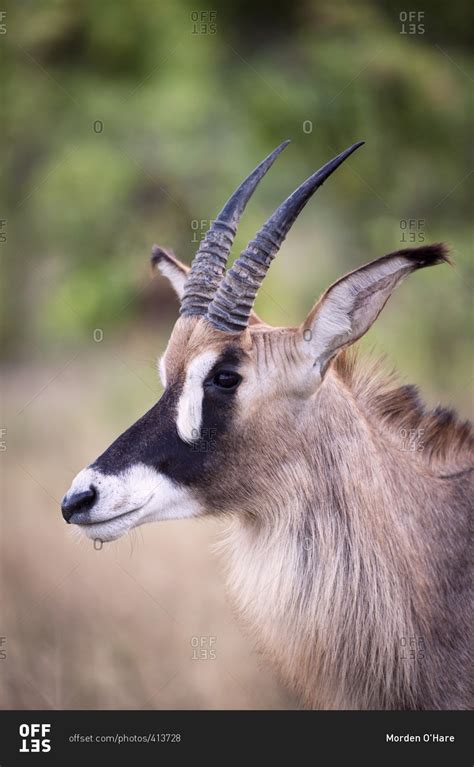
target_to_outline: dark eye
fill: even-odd
[[[213,385],[219,388],[229,390],[236,388],[240,384],[242,377],[237,373],[233,371],[227,370],[222,370],[215,374],[212,380]]]

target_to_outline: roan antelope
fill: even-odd
[[[79,526],[89,538],[111,541],[144,522],[225,513],[231,522],[223,546],[230,586],[243,617],[266,656],[308,707],[330,709],[468,708],[471,704],[469,679],[469,482],[473,440],[471,428],[446,409],[426,411],[414,386],[399,387],[359,361],[347,349],[369,329],[397,285],[414,270],[448,261],[445,246],[438,244],[394,252],[349,273],[328,288],[299,327],[270,327],[252,311],[255,296],[273,259],[295,219],[318,187],[362,142],[353,145],[312,175],[277,209],[227,273],[226,264],[241,214],[257,185],[287,143],[283,143],[256,168],[230,198],[206,234],[189,269],[159,247],[153,247],[152,262],[170,280],[181,301],[180,315],[159,366],[164,392],[160,400],[75,479],[61,506],[65,520]],[[406,449],[406,433],[422,434],[423,450]]]

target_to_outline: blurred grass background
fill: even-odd
[[[2,109],[4,201],[0,227],[2,328],[0,340],[4,375],[3,477],[1,634],[6,636],[7,659],[0,662],[0,705],[7,707],[286,707],[292,704],[230,614],[220,572],[208,550],[219,528],[212,520],[144,527],[134,537],[94,552],[88,542],[72,540],[57,507],[73,476],[155,401],[160,392],[153,365],[177,316],[177,303],[166,281],[149,275],[148,258],[152,242],[171,248],[188,263],[208,225],[239,181],[285,137],[293,140],[249,204],[233,252],[237,254],[277,204],[305,177],[356,139],[368,142],[319,192],[298,220],[270,271],[255,308],[275,325],[299,323],[321,291],[345,271],[400,247],[442,240],[450,244],[457,269],[441,267],[418,274],[401,287],[361,345],[385,353],[406,379],[421,385],[430,404],[440,400],[469,416],[472,400],[471,84],[474,68],[469,42],[473,5],[462,0],[447,5],[433,1],[417,19],[399,2],[306,0],[277,9],[269,2],[213,2],[210,8],[197,7],[191,0],[164,3],[54,0],[41,5],[24,1],[7,10],[0,42],[4,69]],[[216,636],[217,660],[192,661],[190,641],[195,636]]]

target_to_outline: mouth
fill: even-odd
[[[153,496],[152,493],[143,504],[139,506],[103,520],[79,520],[71,519],[71,522],[77,526],[87,537],[95,540],[110,541],[114,540],[120,537],[130,530],[140,518],[139,513],[149,502]]]
[[[102,520],[92,521],[78,521],[76,522],[73,518],[71,521],[78,526],[83,527],[93,527],[104,524],[110,522],[121,520],[142,509],[145,504],[143,505],[122,513],[110,518]]]

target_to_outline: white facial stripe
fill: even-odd
[[[197,439],[200,433],[202,417],[203,381],[217,360],[218,353],[214,351],[208,351],[194,358],[189,364],[186,371],[186,376],[182,392],[177,406],[177,430],[182,440],[189,443]]]
[[[106,475],[93,468],[86,468],[78,474],[71,485],[68,495],[85,491],[92,485],[97,489],[98,497],[88,516],[88,521],[94,524],[83,524],[79,526],[88,538],[110,541],[120,537],[132,528],[147,522],[191,517],[201,515],[204,511],[187,488],[176,485],[165,475],[144,464],[135,464],[119,474],[113,475]]]

